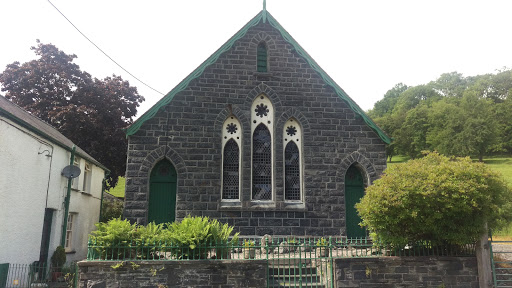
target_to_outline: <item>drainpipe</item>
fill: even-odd
[[[104,196],[104,192],[106,188],[106,183],[108,175],[109,177],[110,172],[106,171],[105,175],[104,173],[104,178],[102,182],[102,189],[101,193],[100,208],[99,218],[98,222],[102,221],[101,220],[102,210],[103,207],[102,207]]]
[[[72,181],[72,180],[71,176],[68,180],[67,194],[65,200],[64,223],[63,221],[62,231],[61,244],[60,246],[65,247],[66,233],[67,226],[68,220],[69,208],[70,200],[70,196]],[[70,165],[73,165],[76,150],[76,146],[74,144],[71,152]]]

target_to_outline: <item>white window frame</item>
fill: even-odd
[[[66,230],[65,251],[72,251],[74,246],[73,245],[73,237],[74,227],[76,223],[76,220],[78,213],[74,213],[70,212],[68,215],[68,218]]]
[[[91,186],[92,170],[91,166],[92,166],[89,162],[85,162],[84,169],[83,178],[82,191],[86,193],[91,193]]]
[[[75,190],[79,190],[79,180],[80,176],[72,179],[72,184],[71,188]],[[80,165],[80,161],[81,162],[79,157],[75,156],[73,160],[73,165],[81,169]]]

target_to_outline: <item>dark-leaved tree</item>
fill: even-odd
[[[124,175],[126,160],[127,142],[124,134],[121,129],[130,125],[137,112],[137,108],[144,99],[137,91],[136,87],[131,86],[119,76],[107,77],[103,79],[92,78],[90,74],[81,70],[73,61],[77,56],[73,54],[67,54],[51,44],[44,44],[37,41],[37,46],[31,48],[39,58],[22,64],[17,62],[7,65],[6,69],[0,74],[0,82],[3,86],[2,91],[6,92],[5,97],[36,116],[50,124],[97,160],[110,169],[111,172],[107,181],[110,186],[114,186],[117,182],[118,176]]]

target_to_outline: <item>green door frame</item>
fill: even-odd
[[[176,202],[177,176],[176,170],[170,161],[166,159],[163,159],[156,164],[152,170],[150,176],[150,187],[148,209],[148,223],[155,222],[155,224],[172,222],[175,220]]]
[[[359,202],[364,195],[364,183],[363,174],[356,166],[356,164],[352,164],[347,171],[345,177],[345,190],[346,232],[348,238],[365,238],[367,235],[367,231],[358,224],[362,221],[360,218],[354,205]]]

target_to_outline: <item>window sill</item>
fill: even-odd
[[[307,207],[305,207],[305,203],[301,202],[286,202],[285,200],[284,205],[284,209],[289,210],[303,210]]]
[[[243,206],[242,205],[241,201],[237,200],[222,200],[220,203],[219,207],[221,210],[235,208],[239,209]]]
[[[261,209],[265,209],[272,208],[272,209],[276,208],[276,203],[273,201],[262,201],[254,200],[250,202],[250,208]]]

